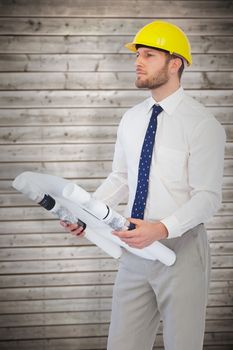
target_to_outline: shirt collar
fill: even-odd
[[[170,95],[158,103],[152,96],[148,99],[148,113],[151,108],[152,108],[154,104],[159,104],[168,115],[171,115],[174,111],[182,99],[184,95],[184,91],[182,87],[180,87],[180,88]]]

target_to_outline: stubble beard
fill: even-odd
[[[154,76],[144,79],[139,77],[136,79],[135,84],[137,88],[145,88],[151,90],[157,89],[158,88],[166,84],[169,80],[167,65],[167,63],[165,63],[164,67]]]

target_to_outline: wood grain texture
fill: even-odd
[[[71,90],[119,90],[123,89],[130,90],[136,90],[135,83],[135,72],[102,72],[58,73],[43,73],[39,72],[35,73],[0,73],[0,90],[17,90]],[[182,84],[185,89],[219,89],[217,90],[231,89],[233,77],[233,72],[187,72],[182,79]]]
[[[109,17],[128,18],[141,17],[145,17],[154,19],[154,14],[158,14],[159,18],[168,17],[186,17],[197,18],[204,17],[211,18],[209,17],[217,18],[222,17],[224,18],[231,17],[232,3],[231,1],[177,1],[169,2],[171,1],[152,0],[148,1],[126,0],[120,0],[117,2],[112,2],[110,7],[108,0],[91,0],[87,1],[83,0],[69,0],[69,6],[66,6],[62,0],[49,0],[51,1],[41,0],[36,3],[32,0],[18,0],[17,2],[13,1],[1,1],[0,6],[0,11],[3,16],[14,16],[18,17],[25,16],[36,17],[40,16],[47,17],[98,17],[102,18]],[[157,10],[159,7],[159,15]]]
[[[42,53],[51,54],[71,54],[90,53],[88,54],[97,53],[124,53],[128,52],[124,45],[132,40],[133,36],[103,36],[100,41],[98,35],[92,36],[88,36],[88,41],[85,36],[68,36],[70,35],[62,36],[19,36],[8,35],[4,36],[0,36],[0,53],[16,54],[29,53],[38,54]],[[232,53],[232,44],[233,40],[231,36],[210,36],[212,35],[197,36],[189,35],[193,53],[210,53],[214,54],[219,53]]]
[[[0,0],[0,224],[0,348],[10,350],[64,350],[105,350],[110,317],[112,290],[118,267],[118,261],[112,259],[85,238],[78,239],[65,232],[56,219],[10,187],[14,177],[24,170],[41,171],[62,176],[76,182],[92,193],[110,172],[118,124],[123,114],[132,106],[150,95],[148,91],[140,91],[135,88],[135,55],[130,53],[124,48],[124,44],[132,39],[138,29],[154,19],[154,14],[181,27],[189,35],[193,53],[193,63],[183,75],[182,84],[188,93],[206,106],[224,126],[227,135],[223,187],[223,202],[219,211],[206,226],[211,249],[212,266],[204,344],[203,350],[230,350],[233,345],[232,327],[233,287],[233,154],[232,83],[233,61],[232,42],[233,36],[232,1],[226,0],[219,1],[211,0],[196,1],[121,0],[117,2],[106,0],[70,0],[66,2],[59,0]],[[159,328],[155,350],[163,349],[162,323]],[[126,203],[121,203],[117,209],[122,212]]]
[[[65,19],[60,17],[52,17],[48,18],[44,17],[38,17],[34,18],[30,17],[16,18],[14,17],[0,18],[0,35],[45,35],[43,36],[52,35],[56,36],[65,35],[110,35],[114,36],[125,35],[133,35],[141,28],[148,23],[148,18],[106,18],[102,17],[96,18],[84,18],[78,17],[74,18],[66,16]],[[203,35],[203,31],[207,35],[223,35],[233,30],[233,26],[231,18],[225,18],[224,21],[220,18],[198,18],[198,20],[190,18],[172,18],[167,18],[167,19],[184,30],[187,35]]]
[[[131,53],[93,53],[87,54],[83,53],[71,54],[68,53],[48,54],[43,53],[39,54],[8,54],[2,53],[0,56],[0,71],[3,72],[79,72],[120,72],[125,71],[130,72],[134,72],[134,67],[135,55]],[[233,53],[207,53],[194,53],[192,66],[186,70],[189,72],[227,71],[232,71],[233,63]]]

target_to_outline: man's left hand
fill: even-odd
[[[130,218],[128,219],[131,223],[135,224],[136,228],[132,230],[124,231],[113,231],[113,234],[117,236],[131,247],[140,249],[144,248],[149,245],[158,240],[167,238],[168,232],[166,226],[162,223],[160,221],[156,222],[150,222],[143,220]]]

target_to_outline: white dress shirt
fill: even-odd
[[[178,90],[160,102],[163,111],[159,114],[153,156],[151,164],[148,196],[145,210],[144,219],[150,221],[161,221],[168,229],[168,238],[180,236],[185,232],[199,224],[204,223],[211,219],[221,205],[221,192],[223,173],[225,138],[226,140],[225,130],[221,125],[206,108],[184,92],[181,86]],[[128,192],[128,203],[125,213],[126,217],[130,216],[137,185],[139,159],[145,134],[152,111],[152,106],[157,102],[150,96],[148,99],[128,110],[124,115],[119,125],[112,168],[112,172],[97,190],[94,195],[111,206],[118,205]]]

